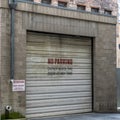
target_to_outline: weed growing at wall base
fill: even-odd
[[[22,114],[18,112],[13,112],[13,111],[9,113],[9,116],[7,116],[7,119],[15,119],[24,118],[26,117],[22,115]],[[1,120],[5,120],[6,118],[5,114],[2,114],[1,116]]]

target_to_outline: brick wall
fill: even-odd
[[[104,12],[104,10],[111,10],[112,11],[112,15],[115,15],[116,17],[117,13],[117,9],[118,5],[117,4],[117,0],[52,0],[52,3],[50,3],[54,6],[57,6],[58,5],[58,1],[64,1],[68,3],[67,7],[72,9],[76,9],[77,7],[77,5],[82,5],[86,6],[86,11],[90,11],[89,12],[91,11],[91,7],[95,7],[96,9],[96,7],[100,9],[100,13],[103,14]],[[34,0],[34,2],[39,3],[41,3],[41,0]]]
[[[104,10],[105,9],[110,10],[112,11],[112,15],[117,16],[118,11],[117,13],[118,6],[117,1],[118,0],[51,0],[51,5],[54,6],[58,6],[58,1],[64,1],[68,3],[67,6],[68,8],[73,9],[77,9],[77,5],[85,5],[86,7],[86,11],[90,11],[89,12],[91,11],[91,7],[98,7],[100,9],[100,13],[103,14]],[[0,7],[4,8],[2,7],[8,7],[8,0],[0,0]],[[41,3],[41,0],[32,0],[37,3]],[[22,0],[25,1],[30,1],[28,0]]]

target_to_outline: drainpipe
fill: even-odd
[[[9,0],[9,5],[11,17],[11,21],[10,26],[11,24],[10,29],[11,29],[10,34],[10,81],[13,82],[14,78],[14,41],[15,33],[14,26],[15,12],[16,4],[16,0]]]

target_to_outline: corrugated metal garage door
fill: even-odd
[[[58,115],[67,114],[87,112],[91,112],[92,107],[91,80],[91,39],[89,38],[85,38],[67,37],[58,35],[54,35],[35,33],[28,33],[27,49],[27,53],[26,64],[27,64],[26,71],[26,114],[27,118],[41,117]]]

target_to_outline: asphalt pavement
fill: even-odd
[[[120,120],[120,113],[87,113],[83,114],[77,114],[64,116],[56,117],[47,118],[43,118],[31,119],[34,120]]]

